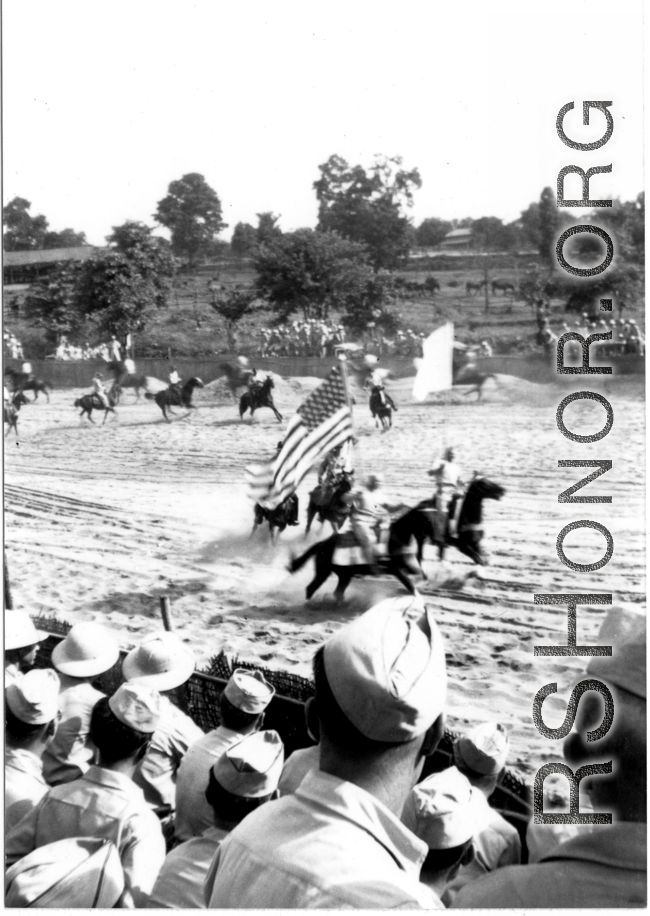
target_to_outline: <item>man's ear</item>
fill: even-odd
[[[255,731],[259,731],[263,730],[264,723],[265,719],[265,712],[259,713],[258,719],[255,726]]]
[[[316,744],[318,744],[320,740],[320,727],[317,712],[316,702],[314,697],[310,697],[305,704],[305,715],[306,727],[309,735]]]
[[[57,719],[54,719],[48,723],[45,733],[44,738],[47,739],[55,735],[57,724]]]
[[[445,716],[443,712],[430,727],[425,734],[424,740],[422,745],[421,752],[421,756],[430,756],[434,753],[443,737],[445,730]]]

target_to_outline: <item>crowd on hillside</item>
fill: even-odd
[[[450,907],[644,907],[646,890],[645,815],[645,615],[632,606],[609,609],[598,642],[613,645],[613,656],[589,658],[586,675],[605,680],[616,701],[616,727],[588,745],[584,729],[600,719],[599,700],[592,691],[582,701],[578,725],[563,744],[568,765],[616,758],[613,772],[591,777],[587,791],[594,810],[614,811],[614,822],[594,828],[572,824],[528,825],[528,864],[523,865],[520,832],[487,802],[504,774],[509,748],[507,730],[498,722],[483,722],[456,738],[448,768],[423,777],[424,765],[443,737],[448,696],[445,644],[433,607],[417,596],[385,599],[334,634],[316,653],[313,664],[314,695],[305,708],[308,732],[315,744],[286,757],[280,733],[265,727],[265,713],[276,691],[259,670],[236,668],[219,697],[219,726],[206,734],[173,701],[174,691],[190,679],[196,663],[187,646],[172,632],[149,635],[121,663],[122,684],[108,697],[92,683],[120,659],[116,635],[97,623],[77,623],[51,653],[52,668],[33,668],[40,634],[25,611],[5,613],[5,745],[6,907],[73,907],[438,909]]]
[[[307,320],[295,320],[270,329],[263,329],[261,333],[260,356],[314,356],[323,357],[333,355],[337,346],[349,343],[344,326],[314,319]],[[367,339],[359,342],[361,347],[366,345],[380,355],[407,356],[419,356],[422,352],[421,345],[426,334],[418,333],[407,327],[390,337],[371,329],[366,335]]]
[[[598,351],[603,355],[645,355],[645,336],[634,319],[594,318],[585,313],[571,320],[563,322],[559,328],[551,330],[549,316],[541,308],[536,315],[537,333],[536,338],[538,345],[544,347],[546,352],[551,353],[559,338],[567,333],[577,333],[586,339],[589,335],[611,333],[611,340],[597,343]],[[566,346],[567,353],[579,352],[581,345],[579,341],[569,341]]]
[[[101,359],[108,362],[112,360],[121,360],[121,345],[114,335],[110,341],[100,343],[91,347],[87,342],[82,346],[70,343],[65,335],[62,335],[56,348],[51,358],[64,361]]]

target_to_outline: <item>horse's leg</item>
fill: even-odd
[[[310,600],[318,589],[325,583],[332,571],[331,566],[328,562],[326,557],[317,554],[315,565],[315,576],[311,583],[306,587],[306,599]]]
[[[387,566],[387,571],[395,577],[400,583],[404,585],[408,592],[413,596],[416,592],[415,587],[407,575],[403,572],[398,563],[394,561],[390,561]]]
[[[459,538],[455,539],[454,546],[463,554],[471,559],[476,565],[487,565],[480,549],[480,541],[477,541],[475,545],[472,544],[468,541]]]
[[[338,567],[333,570],[338,578],[338,583],[334,592],[334,597],[337,604],[343,603],[345,592],[352,578],[352,574],[349,567]]]
[[[316,511],[316,507],[314,507],[310,499],[307,511],[307,516],[306,533],[308,534],[314,519]]]

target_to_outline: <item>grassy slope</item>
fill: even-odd
[[[536,327],[532,311],[525,303],[499,294],[489,297],[489,311],[486,315],[484,292],[474,296],[466,296],[465,285],[467,280],[477,281],[483,278],[483,271],[476,267],[450,265],[453,269],[425,269],[415,261],[403,275],[407,280],[423,282],[427,276],[435,275],[442,289],[435,297],[402,297],[392,305],[401,314],[404,325],[418,332],[427,333],[445,321],[455,322],[456,338],[467,343],[489,339],[498,353],[516,341],[518,350],[533,349]],[[145,332],[136,337],[136,355],[166,355],[169,347],[175,355],[213,355],[227,352],[227,340],[223,320],[210,306],[209,281],[218,274],[220,283],[227,285],[252,282],[255,273],[248,263],[231,260],[203,266],[191,273],[180,275],[166,309],[161,311]],[[38,329],[31,328],[25,320],[9,313],[5,304],[5,328],[13,332],[22,341],[26,354],[34,358],[44,355],[43,333]],[[269,311],[263,310],[247,316],[239,325],[240,350],[253,354],[259,345],[261,328],[270,326],[273,316]],[[490,279],[505,279],[517,285],[525,268],[497,267],[490,270]],[[552,305],[551,325],[558,329],[565,319],[562,301],[554,301]],[[643,325],[643,305],[639,304],[631,316]]]

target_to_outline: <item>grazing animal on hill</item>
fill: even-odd
[[[466,281],[466,291],[467,295],[475,295],[483,289],[486,285],[486,281],[484,280],[478,282]]]
[[[150,400],[154,400],[161,410],[166,421],[171,422],[168,416],[168,412],[173,415],[172,406],[179,406],[188,409],[197,409],[191,402],[193,393],[196,388],[203,388],[204,384],[200,378],[192,377],[185,383],[180,391],[175,387],[170,387],[154,394],[149,393],[145,393],[145,397]]]
[[[48,391],[53,389],[52,385],[40,379],[34,377],[29,374],[17,371],[9,368],[5,370],[4,377],[10,380],[10,386],[13,392],[20,393],[28,390],[34,392],[34,401],[38,400],[38,394],[41,393],[45,394],[48,404],[50,399]]]
[[[240,397],[239,408],[240,419],[243,419],[245,412],[250,409],[251,418],[256,410],[265,407],[271,409],[280,423],[283,419],[282,415],[275,407],[271,391],[274,387],[274,383],[271,376],[267,376],[265,380],[259,387],[253,388],[247,391]]]
[[[372,576],[371,567],[363,560],[359,561],[351,551],[360,548],[352,531],[337,534],[310,547],[305,553],[291,561],[289,568],[292,573],[297,571],[311,558],[315,559],[316,575],[305,591],[308,601],[332,573],[336,575],[339,581],[334,593],[336,601],[342,601],[345,592],[353,576]],[[408,575],[418,571],[410,561],[408,552],[412,538],[421,537],[433,541],[435,536],[431,512],[417,505],[390,526],[386,559],[379,559],[379,566],[388,574],[395,576],[405,587],[410,594],[415,594],[415,588]]]
[[[369,406],[371,414],[375,420],[376,427],[380,421],[384,432],[392,426],[392,412],[398,410],[392,399],[383,389],[378,386],[372,386],[369,402]]]
[[[104,425],[109,412],[117,416],[117,414],[114,409],[118,399],[117,394],[112,387],[106,393],[109,406],[107,409],[97,394],[93,393],[84,395],[80,398],[75,400],[74,405],[75,408],[81,408],[80,417],[86,415],[90,422],[94,424],[92,417],[92,410],[103,410],[105,414],[101,425]]]
[[[507,281],[498,279],[491,282],[492,295],[496,295],[497,291],[502,291],[505,295],[509,293],[515,294],[515,288],[513,284]]]
[[[5,436],[13,429],[17,437],[17,424],[20,408],[30,403],[30,402],[22,392],[16,392],[13,396],[10,402],[4,404],[3,413],[4,423],[8,424]]]
[[[274,509],[267,509],[255,503],[254,512],[254,523],[251,537],[264,521],[268,522],[271,534],[271,540],[275,541],[275,530],[277,529],[280,533],[288,526],[298,525],[299,501],[295,493],[286,498],[284,502]]]
[[[504,487],[484,477],[477,476],[470,484],[464,496],[457,497],[462,501],[459,512],[457,526],[457,536],[450,535],[448,521],[446,525],[438,527],[433,542],[438,548],[440,559],[443,559],[446,546],[454,546],[462,553],[472,559],[475,564],[486,565],[481,549],[481,542],[483,537],[482,512],[482,504],[484,499],[500,500],[506,491]],[[452,518],[457,508],[457,501],[453,500],[449,513]]]

